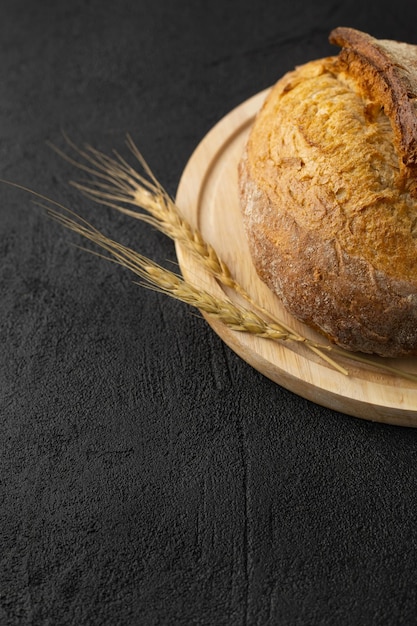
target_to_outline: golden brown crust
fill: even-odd
[[[283,77],[272,90],[255,122],[239,167],[239,185],[243,217],[254,263],[259,275],[280,298],[293,315],[321,331],[338,344],[348,349],[393,356],[417,352],[417,204],[413,194],[414,181],[410,178],[405,181],[399,174],[399,145],[395,128],[371,92],[356,75],[357,64],[352,74],[338,56],[308,63]]]

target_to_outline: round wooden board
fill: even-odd
[[[267,94],[268,89],[252,97],[223,118],[205,137],[193,153],[183,173],[178,189],[176,201],[187,220],[201,231],[205,239],[213,245],[219,255],[228,265],[236,279],[244,286],[254,299],[298,332],[323,344],[323,338],[290,316],[283,308],[278,298],[260,281],[252,264],[243,229],[239,208],[237,184],[237,166],[251,125]],[[291,342],[281,343],[230,330],[227,326],[207,316],[207,321],[224,342],[253,367],[280,385],[316,403],[347,414],[370,420],[405,426],[417,427],[417,383],[372,367],[335,357],[349,371],[349,375],[342,374],[300,343]],[[236,295],[223,287],[182,247],[177,244],[177,256],[183,276],[197,286],[221,297],[227,296],[236,302],[240,302]],[[417,358],[386,359],[373,359],[417,374]]]

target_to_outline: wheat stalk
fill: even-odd
[[[66,137],[67,142],[86,163],[73,159],[54,146],[50,146],[60,155],[79,169],[94,177],[86,183],[71,181],[72,185],[90,199],[113,208],[123,213],[146,222],[185,247],[196,257],[202,265],[225,286],[229,287],[247,299],[251,297],[246,292],[234,279],[229,269],[210,244],[206,242],[200,232],[184,218],[173,200],[157,180],[130,137],[128,136],[127,145],[146,173],[147,177],[142,176],[124,160],[118,152],[114,151],[114,159],[87,145],[83,151],[76,146]],[[134,206],[134,210],[126,208],[123,204]],[[146,213],[139,212],[137,208],[144,209]]]

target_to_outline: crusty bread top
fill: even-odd
[[[247,144],[246,155],[246,166],[249,178],[268,195],[270,203],[290,215],[302,228],[316,233],[318,238],[334,242],[349,255],[366,259],[374,268],[396,278],[417,282],[417,203],[413,195],[414,180],[409,178],[405,184],[399,184],[399,164],[390,121],[380,106],[375,107],[353,79],[339,68],[338,57],[329,57],[308,63],[283,77],[272,90],[257,118]],[[274,231],[274,215],[270,214],[264,228]],[[279,237],[278,227],[275,236]]]
[[[417,178],[417,46],[390,40],[378,40],[368,34],[351,28],[339,27],[332,31],[329,38],[330,42],[341,46],[342,50],[338,57],[338,62],[341,69],[345,69],[351,77],[355,79],[371,100],[382,106],[391,123],[394,133],[394,138],[401,165],[401,172],[407,176]]]

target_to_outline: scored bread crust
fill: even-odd
[[[239,166],[239,190],[243,219],[253,261],[260,278],[278,295],[286,308],[297,318],[325,334],[330,340],[347,349],[388,356],[417,354],[417,203],[416,199],[417,129],[414,98],[417,84],[417,47],[396,42],[380,41],[352,29],[336,29],[331,35],[331,41],[344,45],[341,55],[310,62],[285,75],[272,89],[255,121]]]
[[[354,77],[357,82],[368,96],[382,105],[386,114],[389,118],[394,131],[394,139],[400,159],[400,168],[407,167],[407,175],[415,177],[417,162],[417,46],[401,42],[388,40],[378,40],[365,33],[349,28],[338,27],[331,32],[329,38],[330,42],[342,47],[338,60],[338,65]]]

